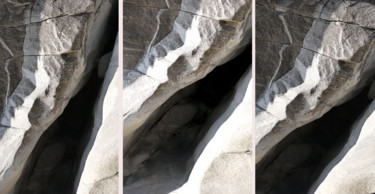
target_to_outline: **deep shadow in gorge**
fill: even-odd
[[[251,44],[238,56],[227,63],[216,68],[204,78],[178,92],[167,101],[163,106],[169,107],[164,113],[160,115],[159,119],[136,140],[124,155],[124,192],[131,194],[134,193],[168,193],[180,187],[186,182],[193,167],[189,161],[201,139],[204,137],[210,126],[213,110],[231,100],[237,82],[250,66],[251,62]]]
[[[205,103],[209,106],[213,108],[219,105],[225,96],[233,92],[235,86],[241,77],[251,65],[251,44],[238,56],[227,63],[221,66],[217,67],[203,79],[197,82],[197,91],[191,96],[195,99],[201,101]]]
[[[30,162],[31,173],[21,187],[20,193],[72,193],[74,181],[76,175],[83,150],[82,139],[89,134],[92,120],[92,110],[95,103],[95,98],[99,91],[100,85],[103,80],[98,78],[94,73],[91,77],[81,91],[73,98],[72,98],[61,116],[47,129],[38,142],[29,160],[34,160]]]
[[[257,193],[278,193],[299,194],[306,193],[321,173],[326,165],[338,154],[345,144],[350,134],[351,127],[357,118],[371,102],[367,97],[368,88],[364,88],[362,92],[348,102],[333,108],[327,113],[320,118],[308,124],[297,129],[291,133],[273,148],[270,152],[257,166],[257,172],[256,176],[257,184]]]
[[[95,58],[94,67],[91,73],[90,77],[80,91],[71,99],[61,115],[56,120],[42,135],[29,157],[21,177],[17,184],[15,193],[58,194],[74,193],[74,184],[76,179],[80,177],[79,167],[81,159],[86,160],[82,156],[90,138],[95,117],[93,114],[95,104],[99,95],[104,78],[98,76],[98,64],[101,57],[111,52],[119,52],[113,50],[118,32],[118,15],[117,11],[118,5],[114,2],[106,27],[103,38],[101,40],[102,44],[100,50]],[[109,61],[104,64],[108,66]]]

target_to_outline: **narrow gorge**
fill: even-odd
[[[375,65],[375,20],[375,2],[365,0],[343,0],[293,1],[285,0],[277,1],[257,0],[256,34],[257,38],[256,61],[256,141],[256,193],[370,193],[375,193],[375,163],[373,142],[374,132],[373,110]]]
[[[171,1],[130,1],[124,0],[124,88],[123,92],[124,112],[123,116],[124,136],[124,193],[134,194],[151,193],[249,193],[253,188],[251,147],[252,143],[251,128],[252,93],[251,43],[251,0],[214,1],[204,0],[187,1],[183,0]]]
[[[0,2],[0,41],[1,45],[0,68],[0,193],[88,193],[95,192],[118,193],[118,149],[112,149],[120,142],[115,136],[107,139],[108,133],[117,133],[121,125],[106,126],[105,114],[109,111],[120,116],[120,111],[107,100],[117,89],[122,79],[115,73],[118,68],[117,50],[115,46],[118,29],[118,2],[111,0],[82,0],[78,1],[68,0],[13,0]],[[97,143],[107,148],[105,156],[102,149]],[[111,99],[119,102],[120,95]],[[107,145],[102,144],[108,140],[113,141]],[[96,167],[92,165],[101,165],[102,169]],[[101,161],[97,162],[100,154]]]

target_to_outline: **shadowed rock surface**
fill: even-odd
[[[251,50],[249,44],[251,36],[251,0],[231,1],[188,0],[166,1],[130,1],[124,0],[124,84],[123,93],[124,111],[123,115],[124,133],[124,193],[227,193],[231,191],[238,193],[251,193],[252,188],[251,167],[251,105],[250,101],[251,71]]]
[[[366,94],[361,95],[363,100],[352,107],[341,104],[346,102],[351,103],[357,102],[354,97],[371,84],[374,74],[375,65],[374,28],[375,21],[367,18],[373,18],[375,6],[374,1],[358,0],[344,0],[296,1],[290,0],[274,1],[259,0],[257,4],[257,35],[256,135],[255,139],[257,168],[262,170],[257,171],[257,193],[304,193],[308,192],[327,193],[375,193],[374,188],[370,186],[375,178],[355,171],[346,180],[333,174],[332,179],[338,178],[328,187],[321,187],[317,185],[329,185],[324,178],[317,178],[325,167],[324,174],[336,168],[330,161],[339,153],[346,152],[344,148],[325,147],[324,142],[318,141],[314,143],[314,135],[320,134],[325,125],[324,122],[343,122],[348,124],[342,127],[338,124],[327,127],[326,133],[331,133],[331,142],[350,143],[348,139],[342,137],[349,133],[365,108]],[[335,106],[346,106],[342,111],[352,113],[347,117],[341,117],[329,112],[334,110]],[[350,180],[361,183],[356,186],[341,187]],[[354,168],[360,168],[360,161],[353,160]],[[304,137],[291,133],[302,133],[310,128]],[[322,125],[315,125],[319,118],[324,120]],[[337,167],[341,170],[347,171],[340,165],[338,161]],[[371,166],[366,166],[370,172],[375,168]],[[371,153],[373,149],[369,148],[366,152]],[[373,96],[371,90],[367,96]],[[322,140],[326,135],[322,134]]]
[[[96,74],[98,61],[102,55],[113,50],[117,29],[117,23],[109,22],[117,17],[116,8],[116,1],[110,0],[11,0],[0,2],[0,137],[0,193],[71,193],[87,184],[97,183],[106,176],[96,174],[96,169],[87,172],[80,167],[80,163],[90,163],[91,159],[83,156],[85,152],[96,153],[98,148],[88,146],[94,140],[90,137],[97,129],[90,124],[99,119],[100,114],[94,113],[106,106],[101,101],[97,100],[100,90],[108,90],[106,85],[100,86],[104,82],[113,79],[114,74],[98,78]],[[97,182],[88,182],[79,179],[87,174],[95,178]],[[117,182],[112,182],[112,187],[116,190],[105,190],[109,193],[117,192]],[[106,73],[106,68],[100,68],[102,76]],[[117,156],[117,148],[114,153],[111,149],[107,152]],[[96,187],[92,192],[98,192],[103,189]],[[77,193],[90,193],[86,190]],[[101,163],[107,167],[109,164]],[[107,59],[106,66],[110,63]]]

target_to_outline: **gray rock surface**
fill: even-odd
[[[374,74],[375,51],[375,31],[373,18],[375,5],[374,1],[360,0],[325,0],[319,1],[269,0],[258,0],[257,4],[256,33],[257,42],[256,89],[256,130],[255,134],[256,158],[258,167],[262,168],[269,163],[273,163],[259,176],[265,184],[273,184],[278,177],[273,176],[277,173],[281,177],[288,175],[288,180],[295,180],[288,183],[284,178],[284,189],[295,187],[291,184],[298,184],[298,178],[293,178],[291,174],[299,170],[301,175],[305,175],[311,172],[310,166],[297,169],[298,166],[316,154],[319,146],[306,143],[301,139],[288,147],[278,143],[284,140],[296,129],[306,125],[323,116],[334,107],[350,100],[369,84]],[[374,178],[362,173],[359,165],[352,168],[351,173],[338,175],[347,169],[340,167],[340,163],[331,162],[326,168],[325,174],[337,173],[329,180],[322,177],[315,183],[315,189],[320,185],[317,193],[369,193],[374,192],[371,187]],[[363,146],[361,151],[353,149],[354,155],[366,152],[372,152],[371,146],[367,144],[367,149]],[[260,189],[265,191],[267,186],[263,185]],[[333,118],[331,122],[342,122]],[[369,96],[373,96],[373,90],[370,90]],[[351,163],[357,163],[353,156]],[[351,183],[358,183],[362,186],[355,186]],[[367,159],[357,159],[363,165],[360,161],[367,161]],[[345,147],[341,152],[347,152]],[[299,179],[309,178],[299,176]],[[319,173],[318,169],[312,172]],[[331,150],[333,155],[337,152]],[[348,176],[347,180],[342,176]],[[350,144],[351,140],[346,143]]]
[[[52,124],[63,111],[69,101],[82,87],[86,82],[94,66],[94,62],[100,52],[99,48],[113,1],[109,0],[82,0],[78,1],[72,0],[53,0],[29,1],[19,0],[17,1],[4,1],[0,2],[0,87],[0,193],[11,193],[15,191],[15,185],[23,171],[27,160],[43,132]],[[42,153],[41,158],[50,157],[48,149]],[[64,150],[61,146],[55,150]],[[43,175],[39,175],[44,179]]]
[[[241,53],[250,42],[251,34],[251,0],[232,1],[186,0],[130,1],[124,0],[124,82],[123,93],[124,111],[123,115],[124,135],[124,193],[191,193],[190,187],[197,189],[202,193],[212,192],[219,193],[224,193],[238,183],[236,190],[240,193],[249,193],[252,187],[248,184],[252,179],[248,177],[251,171],[250,166],[251,157],[249,152],[251,143],[250,126],[250,121],[246,119],[242,123],[238,123],[238,134],[242,134],[242,140],[227,127],[219,128],[220,122],[235,122],[239,115],[233,116],[232,120],[227,117],[235,106],[242,103],[244,107],[250,103],[236,99],[246,96],[247,101],[250,97],[246,89],[250,84],[250,69],[240,88],[236,91],[237,95],[228,101],[227,105],[209,121],[205,118],[212,112],[212,108],[194,98],[195,86],[199,87],[198,81],[205,78],[213,70],[231,60]],[[209,143],[211,138],[216,144],[222,142],[224,147],[219,147],[215,150],[209,146],[208,150],[214,150],[213,155],[205,153],[206,147]],[[216,181],[220,176],[214,173],[229,173]],[[232,157],[227,152],[240,152]],[[233,169],[229,167],[237,163],[239,168]],[[224,133],[216,136],[212,134],[216,131]],[[227,187],[221,184],[231,179]],[[245,108],[238,108],[242,111],[250,111]],[[234,173],[242,171],[241,175],[237,176]],[[204,159],[198,159],[201,152]],[[207,160],[203,164],[198,160]],[[205,169],[200,173],[198,169]],[[208,130],[210,135],[205,135]]]
[[[251,2],[246,0],[233,2],[229,1],[223,4],[218,1],[182,1],[178,3],[168,3],[164,1],[155,1],[155,6],[145,6],[146,1],[135,2],[129,1],[124,1],[124,30],[124,56],[124,141],[125,153],[134,133],[140,127],[157,108],[176,92],[180,89],[202,78],[217,66],[223,64],[236,55],[249,42],[250,34],[250,10]]]
[[[335,106],[347,100],[360,89],[374,72],[373,60],[374,56],[374,30],[369,23],[360,19],[369,17],[364,15],[367,11],[363,12],[356,9],[344,9],[351,12],[343,12],[342,9],[353,1],[319,1],[314,4],[303,1],[296,1],[268,2],[260,1],[257,9],[265,16],[257,22],[259,30],[257,34],[259,48],[257,56],[258,62],[257,75],[257,132],[256,137],[257,161],[260,161],[271,148],[293,130],[318,118]],[[359,6],[374,5],[365,1],[361,1],[354,5]],[[273,26],[276,30],[266,30]],[[349,15],[354,18],[348,20]]]

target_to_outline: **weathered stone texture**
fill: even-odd
[[[256,162],[261,166],[269,162],[267,156],[277,150],[278,143],[296,129],[320,118],[333,108],[351,99],[369,83],[374,73],[374,44],[375,30],[373,17],[375,5],[373,1],[360,0],[356,1],[349,0],[295,1],[291,0],[271,1],[259,0],[257,4],[257,35],[256,100]],[[345,180],[337,180],[330,191],[327,186],[318,192],[325,193],[331,193],[374,192],[367,186],[362,190],[338,189]],[[371,183],[371,178],[363,180],[363,184]],[[323,182],[315,184],[329,185],[323,179],[318,179]],[[362,177],[358,174],[358,181]],[[350,182],[357,182],[353,178]]]
[[[94,35],[99,40],[103,38],[102,30],[98,30],[98,26],[105,27],[113,1],[107,0],[82,0],[78,1],[72,0],[59,0],[55,1],[49,0],[35,1],[0,1],[0,118],[0,193],[11,193],[18,190],[14,187],[23,171],[29,156],[41,135],[57,118],[61,114],[71,98],[80,90],[87,80],[94,66],[92,58],[98,58],[99,50],[92,47],[99,47],[99,41],[94,44],[90,41]]]

